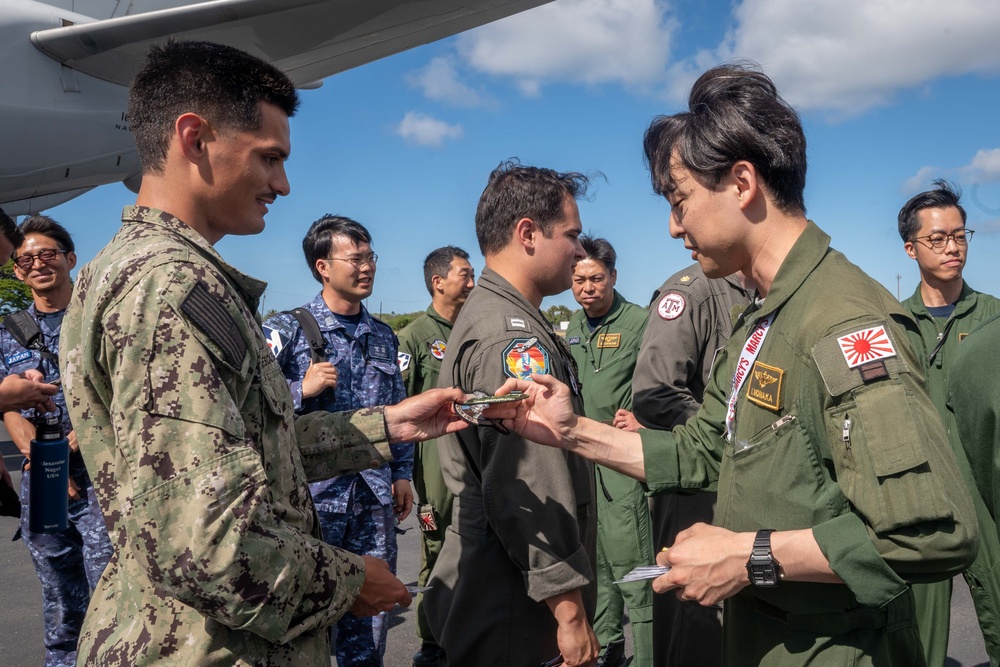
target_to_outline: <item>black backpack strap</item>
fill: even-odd
[[[311,358],[313,363],[321,363],[326,361],[325,348],[325,343],[316,318],[307,310],[303,308],[297,308],[285,312],[292,315],[299,323],[307,339],[310,349]]]
[[[22,310],[7,315],[3,322],[4,326],[17,343],[26,349],[38,352],[42,358],[50,360],[57,364],[59,359],[57,354],[52,353],[45,348],[43,335],[34,317],[26,310]]]

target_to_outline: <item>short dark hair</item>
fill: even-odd
[[[911,241],[920,226],[918,215],[920,211],[930,208],[957,208],[960,213],[964,226],[967,220],[967,214],[960,202],[962,191],[960,187],[943,179],[932,181],[935,189],[920,193],[906,202],[899,212],[898,217],[898,230],[903,242]]]
[[[19,230],[24,238],[31,234],[39,234],[51,239],[56,242],[60,249],[69,252],[75,252],[75,245],[69,232],[60,224],[48,216],[42,215],[35,215],[28,218],[20,224]]]
[[[128,123],[135,137],[138,152],[144,173],[162,173],[176,118],[191,111],[205,117],[218,128],[248,131],[259,129],[262,121],[259,103],[264,102],[277,106],[290,117],[294,115],[299,103],[298,95],[291,80],[276,67],[254,56],[229,46],[206,42],[172,41],[152,46],[148,52],[143,66],[131,82],[127,108]]]
[[[12,218],[0,207],[0,232],[11,244],[14,249],[20,246],[23,242],[23,235]]]
[[[617,255],[612,245],[606,239],[599,237],[593,237],[583,234],[578,238],[586,254],[586,258],[600,262],[610,274],[615,270]]]
[[[805,213],[804,194],[807,166],[805,137],[798,114],[780,97],[774,84],[757,66],[742,61],[715,67],[702,74],[693,86],[689,98],[689,110],[670,116],[659,116],[653,120],[644,136],[644,152],[654,191],[665,197],[676,188],[670,173],[671,156],[676,152],[683,166],[714,188],[737,161],[745,160],[753,164],[777,207],[788,214]]]
[[[331,250],[333,236],[345,236],[351,240],[357,245],[364,243],[371,245],[371,235],[363,225],[347,217],[327,214],[312,224],[302,242],[302,246],[306,261],[314,277],[318,282],[322,283],[322,277],[315,266],[318,259],[327,258]]]
[[[433,296],[433,277],[436,276],[446,277],[451,270],[451,266],[455,258],[466,260],[470,259],[468,253],[459,247],[449,245],[434,250],[426,257],[423,267],[425,284],[429,293]]]
[[[481,196],[476,211],[476,232],[481,251],[484,256],[496,254],[508,244],[517,221],[523,218],[531,218],[546,237],[550,236],[553,223],[561,217],[566,196],[577,199],[585,195],[589,180],[585,175],[575,172],[561,173],[551,169],[522,165],[515,158],[504,162],[491,172],[488,183]]]

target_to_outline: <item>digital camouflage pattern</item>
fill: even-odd
[[[352,336],[333,313],[320,293],[302,308],[313,314],[323,338],[325,359],[337,368],[337,385],[307,399],[302,398],[301,383],[312,361],[309,342],[297,319],[289,313],[280,313],[264,322],[264,334],[289,386],[296,413],[303,414],[318,411],[332,412],[400,403],[407,396],[397,364],[398,342],[390,327],[373,316],[361,305],[358,325]],[[371,555],[386,561],[393,573],[396,569],[397,548],[391,484],[398,480],[412,478],[414,443],[404,442],[391,445],[393,460],[381,467],[310,483],[309,488],[318,511],[323,536],[326,542],[357,554]],[[347,612],[337,624],[336,651],[339,667],[381,665],[386,646],[388,614],[383,612],[373,617],[359,617]]]
[[[62,366],[69,409],[116,549],[91,601],[78,648],[81,665],[329,665],[327,628],[352,605],[364,580],[361,558],[323,543],[306,482],[382,464],[391,457],[380,408],[345,414],[316,413],[295,419],[287,387],[262,335],[255,312],[265,285],[231,268],[199,234],[168,213],[144,207],[126,207],[119,234],[80,272],[64,322]]]
[[[78,498],[68,500],[68,528],[56,533],[32,533],[29,529],[31,476],[26,470],[22,473],[20,495],[22,509],[20,520],[21,535],[30,553],[42,587],[45,657],[45,667],[74,665],[77,657],[77,641],[91,594],[112,553],[112,548],[97,499],[81,455],[77,452],[70,455],[69,474],[78,487]],[[42,358],[40,352],[24,348],[0,324],[0,378],[34,369],[40,370],[47,382],[60,378],[58,364],[54,359]],[[64,312],[38,314],[33,304],[27,310],[38,323],[45,351],[58,355],[60,332]],[[53,401],[62,411],[64,433],[72,430],[63,390],[52,396]],[[24,410],[20,414],[27,419],[34,416],[34,410]]]

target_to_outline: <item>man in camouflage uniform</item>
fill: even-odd
[[[443,357],[454,322],[475,284],[475,273],[466,251],[454,246],[446,246],[432,251],[424,260],[424,280],[433,301],[426,311],[399,333],[398,361],[408,396],[414,396],[427,389],[436,387]],[[414,461],[414,484],[419,502],[417,513],[421,536],[421,565],[417,580],[418,587],[426,585],[443,543],[447,529],[451,522],[452,496],[443,479],[436,441],[427,441],[416,446]],[[422,645],[412,660],[414,667],[437,667],[444,655],[434,636],[426,617],[422,594],[416,598],[416,631]]]
[[[891,667],[923,664],[910,581],[942,581],[969,566],[979,548],[975,514],[940,419],[925,389],[919,365],[902,327],[905,316],[892,295],[829,246],[830,237],[804,216],[806,142],[797,114],[779,96],[769,77],[751,67],[731,64],[710,69],[693,84],[687,111],[653,120],[643,142],[655,190],[670,202],[670,234],[683,240],[709,277],[725,276],[740,270],[754,279],[760,299],[744,312],[730,341],[717,357],[702,407],[694,417],[671,431],[645,429],[628,433],[570,413],[567,387],[544,375],[507,383],[502,389],[527,392],[513,426],[528,439],[559,447],[643,480],[652,492],[718,490],[716,526],[696,523],[656,558],[671,569],[653,582],[654,590],[710,606],[724,600],[723,662],[728,667],[849,665]]]
[[[343,613],[372,614],[411,602],[408,592],[382,561],[333,548],[323,542],[306,482],[382,464],[391,457],[389,442],[425,439],[459,427],[449,405],[463,395],[454,389],[409,400],[400,405],[333,414],[319,412],[296,418],[287,386],[263,336],[255,312],[266,285],[227,265],[211,245],[227,234],[260,233],[268,205],[289,190],[283,164],[290,150],[288,118],[299,102],[291,81],[275,67],[230,47],[197,41],[154,46],[130,87],[128,113],[144,172],[136,206],[125,207],[120,233],[80,273],[63,323],[61,365],[69,411],[116,549],[88,607],[79,645],[79,663],[103,666],[188,665],[329,666],[328,629]]]
[[[700,407],[716,354],[727,342],[738,317],[752,301],[753,285],[740,273],[718,278],[707,278],[697,262],[666,280],[653,296],[633,378],[633,410],[635,426],[668,430],[687,421]],[[679,667],[710,667],[721,663],[722,613],[719,609],[681,601],[674,595],[654,596],[653,614],[654,662]],[[692,494],[662,494],[650,498],[654,546],[671,545],[679,533],[698,522],[712,523],[716,498],[714,492]]]
[[[595,466],[598,515],[596,577],[598,592],[594,631],[604,649],[597,667],[623,667],[628,663],[640,667],[653,667],[652,609],[654,596],[648,582],[614,583],[636,567],[650,565],[654,556],[648,504],[642,486],[635,480],[603,466]],[[607,240],[581,235],[579,240],[587,256],[573,268],[572,287],[574,298],[583,307],[570,318],[566,336],[580,375],[585,414],[595,420],[611,423],[618,411],[632,406],[632,377],[647,317],[645,309],[626,301],[615,289],[617,277],[615,250]],[[634,658],[630,663],[626,659],[623,620],[626,605],[633,638]]]
[[[323,342],[325,363],[313,364],[309,338],[295,316],[284,312],[264,322],[264,333],[290,389],[296,413],[333,412],[399,403],[406,395],[397,361],[398,339],[388,325],[371,316],[362,302],[373,291],[377,257],[371,250],[371,236],[366,228],[350,218],[326,215],[312,224],[302,243],[306,261],[322,290],[313,300],[300,308],[316,319]],[[317,508],[325,542],[357,554],[373,556],[386,561],[395,573],[397,556],[395,521],[405,519],[412,507],[412,443],[397,443],[392,446],[393,461],[376,468],[310,483],[310,491]],[[370,618],[347,613],[337,622],[336,651],[339,667],[382,665],[388,627],[385,612]]]
[[[951,362],[967,335],[982,322],[1000,311],[1000,299],[971,289],[962,277],[973,230],[966,229],[966,213],[960,202],[961,192],[946,181],[938,180],[935,189],[915,195],[901,209],[898,216],[898,229],[908,256],[918,264],[920,281],[913,295],[902,303],[914,321],[909,330],[911,342],[920,355],[932,399],[950,435],[956,435],[953,414],[949,411],[947,390]],[[988,654],[994,667],[1000,664],[1000,546],[995,521],[979,495],[972,493],[980,529],[980,549],[975,562],[963,574],[969,586]],[[929,667],[942,667],[946,662],[950,622],[952,579],[935,583],[914,585],[921,639]],[[973,471],[958,440],[952,436],[951,441],[968,489],[976,487]],[[952,409],[961,410],[963,406],[953,403]]]
[[[30,464],[30,443],[35,433],[33,423],[27,420],[36,414],[35,410],[4,412],[4,421],[11,438],[25,457],[21,479],[21,512],[20,532],[28,548],[42,586],[46,666],[75,665],[77,641],[91,594],[112,553],[112,548],[98,502],[77,444],[77,438],[70,421],[63,393],[59,391],[53,399],[62,416],[63,428],[70,442],[68,505],[69,525],[65,530],[53,533],[32,533],[29,528],[31,475],[28,471]],[[69,273],[77,263],[72,238],[62,226],[46,216],[33,216],[20,225],[25,240],[17,250],[14,274],[31,288],[33,303],[26,311],[35,323],[40,334],[41,348],[26,348],[14,338],[6,327],[0,327],[0,373],[3,377],[36,369],[42,372],[45,380],[59,382],[59,335],[64,313],[73,291]]]

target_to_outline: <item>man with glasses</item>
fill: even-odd
[[[35,413],[33,409],[4,412],[3,419],[11,438],[25,458],[22,468],[20,499],[22,507],[19,531],[31,555],[42,589],[46,666],[75,665],[78,638],[90,597],[112,554],[112,548],[97,498],[77,443],[63,393],[60,388],[52,398],[62,413],[63,426],[70,443],[68,503],[68,528],[54,533],[34,533],[29,530],[30,502],[30,443],[36,432],[29,420]],[[27,310],[8,316],[0,330],[0,376],[5,377],[37,369],[48,383],[58,383],[60,377],[58,357],[61,323],[72,292],[70,272],[77,265],[73,241],[66,229],[47,216],[33,216],[20,225],[23,238],[14,259],[15,276],[31,288],[33,303]],[[52,502],[62,502],[63,498],[53,498]],[[27,324],[15,328],[20,321]]]
[[[964,338],[982,322],[1000,311],[1000,299],[972,290],[962,276],[973,231],[966,228],[966,212],[960,203],[961,191],[945,180],[934,181],[935,189],[915,195],[901,209],[898,216],[898,228],[907,254],[918,263],[920,281],[913,295],[902,303],[914,321],[909,333],[911,342],[921,357],[931,396],[949,432],[955,431],[954,417],[947,407],[948,369]],[[981,497],[972,493],[980,528],[980,549],[978,558],[964,574],[970,587],[988,652],[994,664],[1000,660],[1000,546],[994,523]],[[942,667],[947,655],[952,579],[940,582],[914,585],[920,632],[929,667]],[[973,472],[961,447],[953,438],[954,451],[968,488],[974,489]]]
[[[304,414],[321,410],[332,412],[395,404],[407,397],[401,372],[397,364],[398,340],[388,325],[372,317],[362,303],[373,291],[377,257],[371,247],[371,237],[366,227],[346,217],[327,215],[312,224],[302,243],[307,264],[323,290],[310,302],[299,308],[314,319],[322,337],[324,362],[313,362],[310,335],[293,313],[281,313],[264,322],[264,333],[290,388],[296,413]],[[392,445],[393,461],[380,467],[312,483],[310,489],[319,514],[325,542],[355,553],[382,558],[395,573],[397,550],[394,521],[405,519],[412,507],[413,443],[405,442]],[[382,664],[388,626],[385,612],[373,617],[361,617],[348,613],[337,624],[336,653],[339,666]]]

